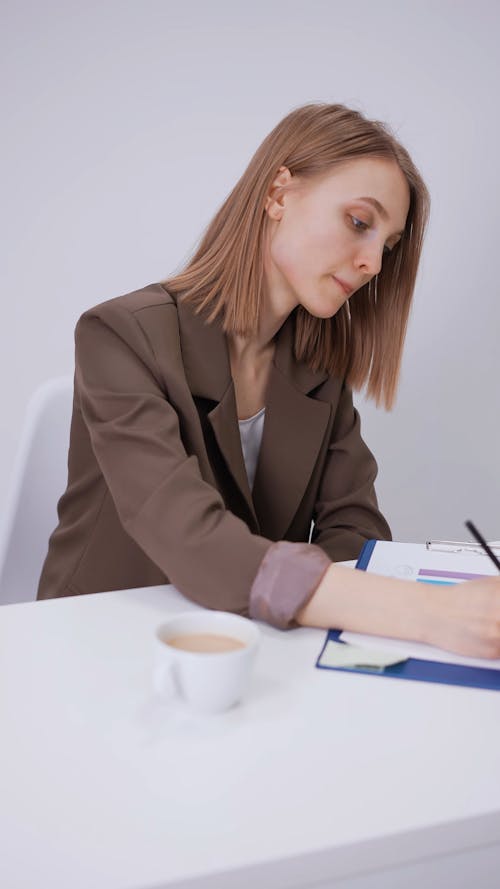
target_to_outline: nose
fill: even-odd
[[[371,278],[377,275],[380,271],[382,267],[383,253],[384,246],[374,241],[371,243],[365,243],[360,246],[356,258],[356,265],[362,274]]]

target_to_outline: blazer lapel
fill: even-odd
[[[222,399],[216,407],[207,415],[212,426],[219,448],[225,459],[227,466],[249,509],[256,527],[258,525],[244,461],[238,424],[237,409],[234,387],[232,380]]]
[[[247,506],[249,513],[249,518],[256,531],[258,526],[242,452],[234,387],[232,379],[226,338],[219,318],[209,323],[203,313],[197,314],[179,298],[177,304],[183,363],[190,390],[194,398],[200,398],[213,402],[214,406],[207,414],[207,418],[213,430],[216,441],[229,471]]]
[[[263,436],[253,490],[253,500],[262,535],[274,540],[283,538],[300,504],[326,434],[330,430],[332,409],[330,404],[308,397],[308,393],[327,379],[327,373],[311,371],[305,364],[295,361],[293,349],[294,329],[293,318],[289,318],[279,333],[266,401],[266,411]]]

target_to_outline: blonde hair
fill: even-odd
[[[342,378],[356,390],[366,385],[366,394],[389,409],[394,402],[400,370],[404,341],[429,210],[429,195],[422,178],[406,150],[383,123],[367,119],[360,113],[339,104],[308,104],[291,112],[268,135],[257,150],[244,173],[208,226],[193,256],[183,271],[163,282],[166,288],[194,306],[196,311],[207,310],[209,322],[222,313],[224,332],[250,337],[256,334],[264,284],[264,252],[267,217],[265,201],[280,167],[287,167],[292,175],[303,179],[326,174],[334,165],[367,156],[395,160],[407,180],[410,193],[410,204],[404,232],[399,242],[384,259],[380,273],[358,291],[332,318],[321,319],[311,316],[301,305],[296,309],[294,350],[296,358],[305,362],[314,370],[322,370]]]

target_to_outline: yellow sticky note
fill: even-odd
[[[367,669],[377,671],[381,671],[387,667],[408,660],[403,656],[399,656],[392,653],[364,648],[350,644],[329,640],[326,645],[319,662],[319,666],[358,669]]]

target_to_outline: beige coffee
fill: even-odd
[[[223,635],[207,633],[186,633],[171,638],[167,640],[168,645],[175,648],[191,652],[208,653],[214,653],[234,651],[245,647],[245,643],[235,638]]]

